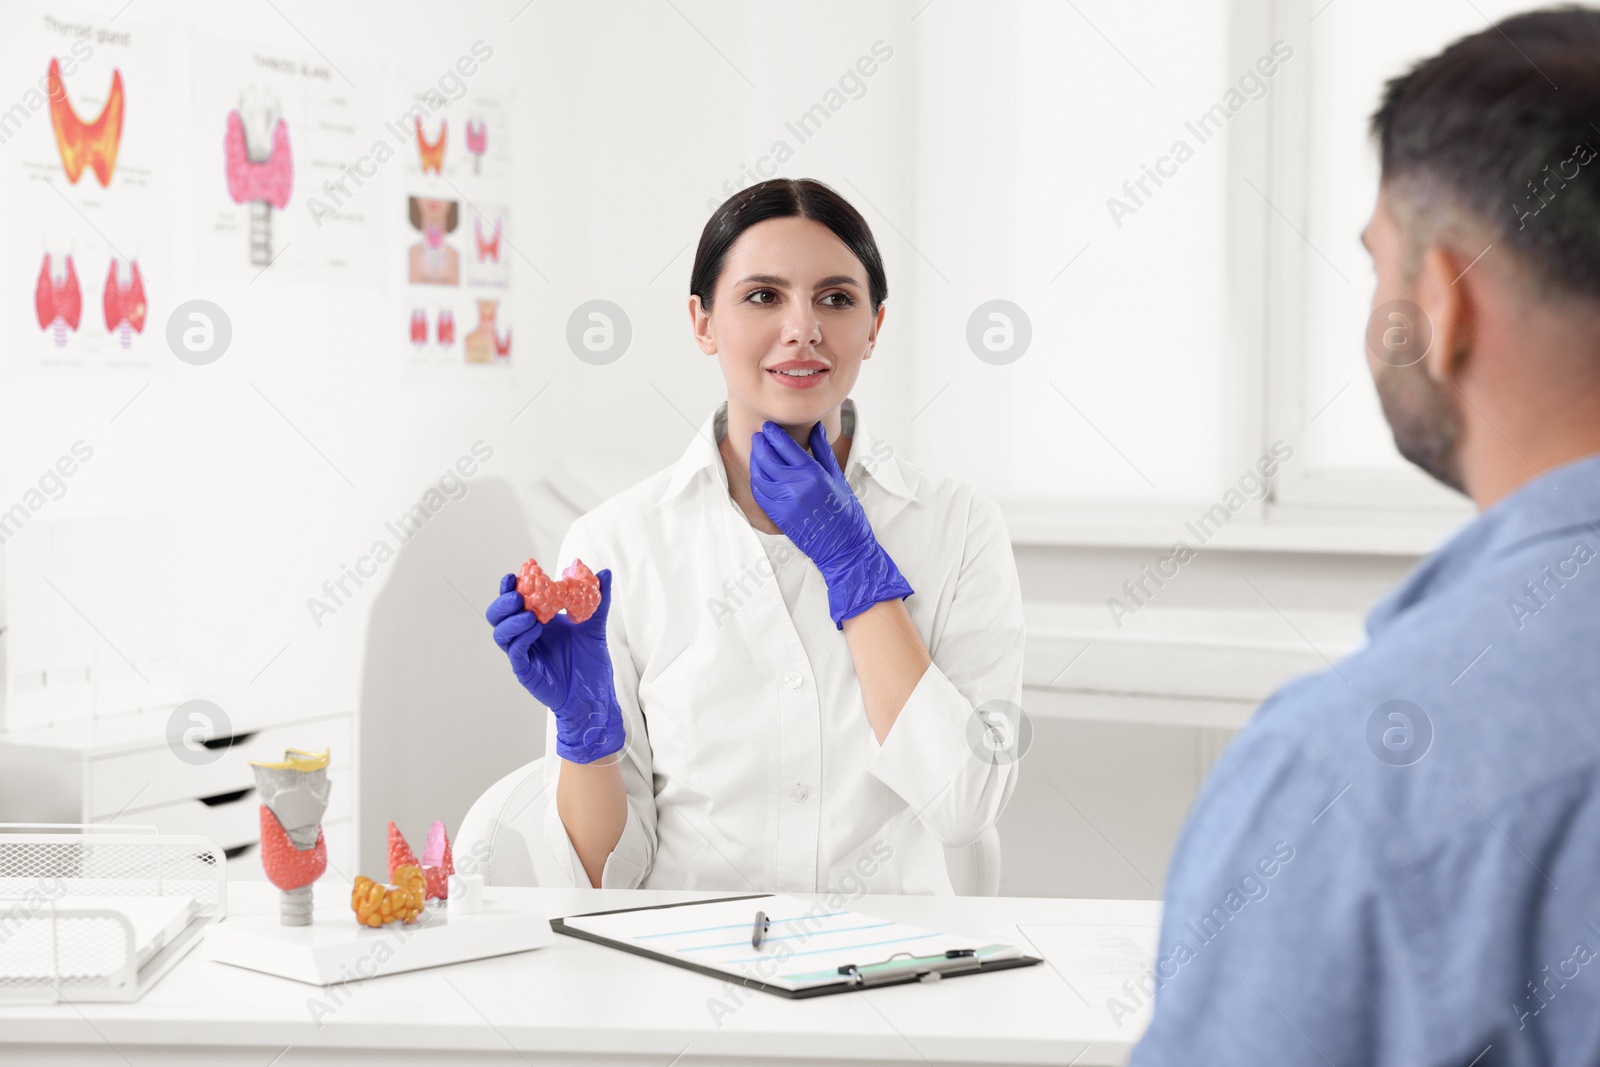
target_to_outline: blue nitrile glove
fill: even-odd
[[[574,623],[560,612],[543,625],[524,605],[523,597],[516,589],[517,576],[507,573],[500,582],[500,594],[485,612],[497,644],[507,653],[518,681],[557,717],[557,755],[575,763],[590,763],[624,749],[625,730],[615,690],[611,660],[606,641],[606,622],[610,607],[611,573],[607,568],[597,573],[602,598],[594,614],[583,623]]]
[[[827,585],[830,614],[836,626],[880,602],[910,596],[913,591],[875,536],[861,504],[839,468],[823,424],[819,421],[810,433],[810,455],[779,425],[768,420],[752,438],[750,465],[752,494],[765,513],[819,568]]]

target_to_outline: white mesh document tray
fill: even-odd
[[[0,1003],[23,1001],[131,1001],[137,999],[198,942],[204,927],[226,915],[225,852],[204,837],[160,835],[149,827],[0,824]]]

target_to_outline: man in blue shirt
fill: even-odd
[[[1368,360],[1399,451],[1434,477],[1472,497],[1481,513],[1371,612],[1367,646],[1325,673],[1293,682],[1268,701],[1224,753],[1199,797],[1170,866],[1160,950],[1143,986],[1154,995],[1154,1016],[1132,1064],[1415,1065],[1600,1064],[1600,159],[1600,11],[1570,8],[1515,17],[1458,42],[1389,83],[1371,125],[1383,161],[1379,200],[1363,237],[1377,270]]]

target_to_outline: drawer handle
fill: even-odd
[[[256,730],[202,741],[204,747],[211,750],[224,749],[237,745],[243,745],[255,736],[260,731]]]
[[[256,846],[257,842],[249,842],[244,844],[227,848],[223,851],[227,860],[231,860],[237,858]]]
[[[242,789],[213,795],[206,797],[197,798],[200,802],[209,807],[213,807],[233,803],[241,800],[254,791],[254,786]]]

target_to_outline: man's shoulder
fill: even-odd
[[[1600,592],[1600,569],[1568,578],[1535,601],[1517,576],[1557,547],[1550,543],[1495,561],[1471,580],[1413,606],[1387,623],[1364,647],[1320,674],[1289,683],[1265,704],[1238,737],[1240,773],[1263,779],[1271,764],[1288,761],[1351,785],[1375,820],[1405,825],[1415,847],[1456,834],[1493,833],[1480,814],[1544,791],[1553,782],[1583,775],[1600,763],[1600,722],[1594,714],[1592,694],[1600,689]],[[1516,608],[1520,604],[1537,610],[1531,616]]]

